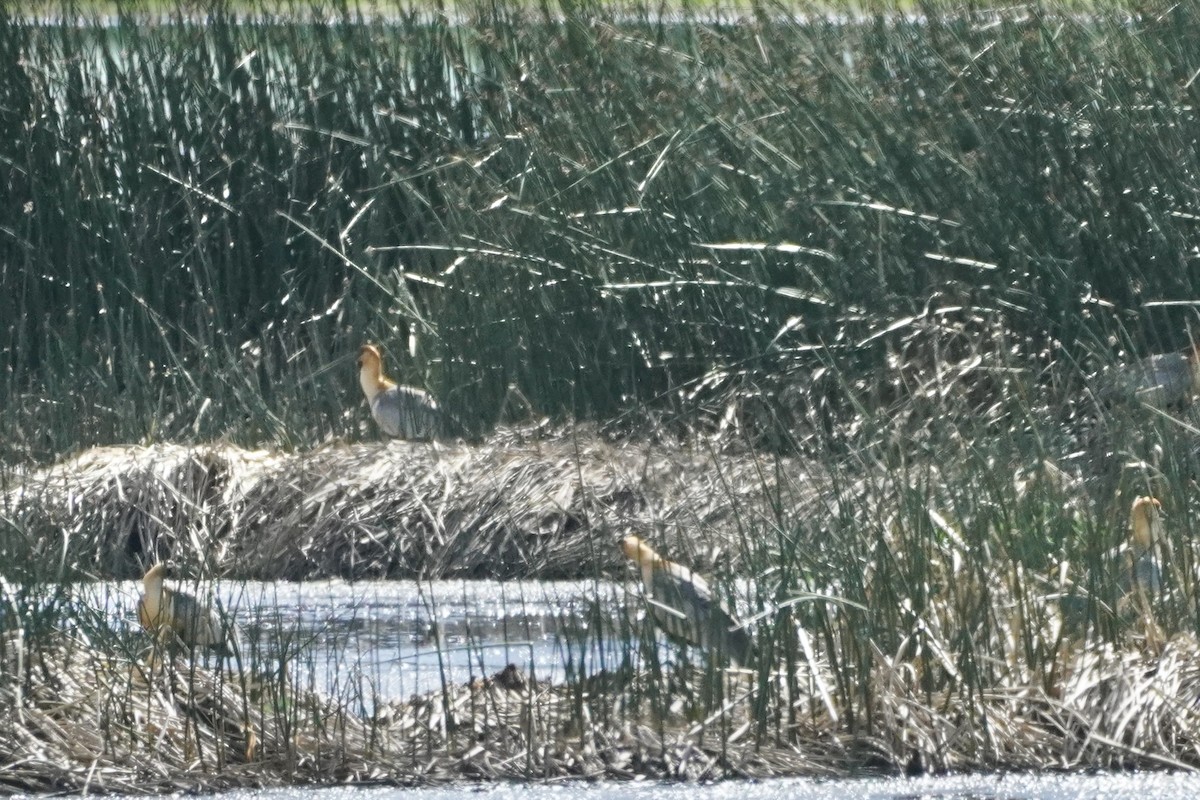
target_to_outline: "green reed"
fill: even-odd
[[[780,384],[834,359],[848,383],[811,386],[813,399],[844,420],[858,400],[878,406],[905,388],[870,384],[923,313],[977,336],[979,324],[999,326],[1034,365],[1050,345],[1063,347],[1050,369],[1064,373],[1115,357],[1109,339],[1127,325],[1134,349],[1180,345],[1190,310],[1148,302],[1191,297],[1187,260],[1194,213],[1188,126],[1193,90],[1185,40],[1190,14],[1070,16],[1049,5],[1003,14],[928,4],[921,22],[883,14],[853,22],[763,5],[754,17],[701,8],[658,21],[648,9],[465,7],[446,17],[433,9],[399,7],[379,15],[335,3],[324,16],[214,11],[202,19],[180,10],[154,26],[132,11],[98,24],[46,24],[10,15],[0,18],[0,63],[7,65],[0,116],[0,162],[8,195],[1,223],[0,352],[5,354],[6,448],[10,456],[43,458],[90,442],[219,437],[301,446],[358,428],[351,356],[361,340],[383,341],[399,378],[434,389],[467,430],[483,431],[512,411],[513,388],[539,413],[608,419],[638,404],[693,419],[730,391],[753,389],[777,412]],[[406,357],[409,333],[419,339],[416,358]]]

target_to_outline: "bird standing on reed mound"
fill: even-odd
[[[440,435],[443,427],[441,414],[436,403],[428,393],[418,388],[398,385],[383,374],[381,352],[376,345],[366,344],[361,347],[358,359],[360,383],[374,419],[381,429],[390,436],[410,440],[430,440]]]
[[[753,648],[748,632],[727,608],[716,599],[705,580],[685,566],[666,560],[637,536],[630,535],[621,540],[624,555],[638,566],[650,613],[655,622],[670,638],[704,648],[740,666],[749,663]]]
[[[163,586],[168,570],[163,563],[152,565],[143,578],[144,592],[137,605],[138,620],[144,629],[161,637],[174,633],[182,643],[190,649],[211,648],[222,656],[232,655],[221,620],[212,608],[201,603],[193,596]]]
[[[1200,390],[1200,345],[1194,345],[1181,352],[1151,355],[1135,363],[1110,370],[1100,376],[1097,398],[1108,404],[1138,401],[1159,409],[1179,411],[1189,407]]]

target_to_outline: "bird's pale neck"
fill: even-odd
[[[1161,522],[1156,505],[1153,501],[1135,504],[1132,515],[1132,541],[1139,554],[1149,550],[1160,532]]]
[[[144,575],[143,582],[144,590],[147,595],[153,595],[156,597],[161,594],[163,585],[163,576],[160,571],[152,569]]]
[[[379,393],[395,385],[392,381],[383,376],[381,364],[377,359],[365,359],[360,369],[360,384],[368,403],[372,402]]]
[[[636,537],[628,537],[623,543],[623,549],[626,556],[637,564],[645,582],[649,584],[652,580],[654,570],[661,561],[661,557],[649,546]]]
[[[143,576],[144,593],[143,600],[148,615],[151,620],[155,620],[159,616],[163,593],[163,572],[159,569],[152,569]]]

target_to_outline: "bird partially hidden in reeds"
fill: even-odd
[[[1161,570],[1155,550],[1156,546],[1165,542],[1163,535],[1163,514],[1161,504],[1155,497],[1139,496],[1133,502],[1130,514],[1130,538],[1118,548],[1121,569],[1119,579],[1119,586],[1123,596],[1127,597],[1134,593],[1143,593],[1147,596],[1157,595],[1161,590]]]
[[[729,609],[716,599],[706,581],[686,567],[663,558],[639,537],[631,535],[622,539],[622,551],[638,568],[649,612],[656,625],[671,639],[707,649],[715,658],[728,660],[739,666],[748,665],[753,653],[753,644],[747,631]]]
[[[143,578],[143,593],[137,605],[138,620],[144,629],[153,634],[164,644],[175,639],[189,649],[210,649],[222,656],[234,655],[221,619],[212,608],[191,595],[165,586],[164,579],[170,576],[166,564],[158,563],[149,568]]]
[[[1193,345],[1182,351],[1148,356],[1134,363],[1104,370],[1096,379],[1094,389],[1097,399],[1109,406],[1129,402],[1140,402],[1158,409],[1177,412],[1189,407],[1200,392],[1200,345]]]
[[[1154,610],[1154,600],[1162,593],[1161,568],[1156,551],[1159,546],[1165,547],[1169,558],[1169,544],[1163,534],[1163,515],[1160,502],[1152,496],[1138,496],[1131,506],[1131,522],[1129,539],[1119,547],[1120,565],[1119,586],[1121,593],[1116,609],[1119,616],[1127,618],[1132,616],[1146,646],[1152,650],[1160,651],[1166,638],[1157,622]]]
[[[425,391],[414,387],[399,385],[384,375],[380,348],[371,344],[361,346],[358,359],[360,384],[375,421],[388,436],[409,440],[432,440],[443,434],[443,417],[434,399]]]
[[[1098,597],[1090,598],[1079,581],[1067,581],[1067,563],[1061,565],[1060,585],[1067,589],[1064,593],[1054,595],[1070,626],[1083,624],[1093,605],[1125,619],[1133,617],[1139,621],[1149,643],[1153,644],[1162,639],[1154,619],[1153,602],[1162,592],[1162,568],[1157,549],[1170,547],[1163,534],[1163,515],[1161,503],[1151,496],[1140,496],[1134,499],[1130,509],[1129,526],[1126,538],[1104,555],[1104,563],[1116,565],[1115,575],[1110,572],[1106,574],[1115,578],[1114,592],[1108,596],[1116,596],[1115,606],[1108,606]],[[1089,582],[1104,591],[1104,583],[1094,574]]]

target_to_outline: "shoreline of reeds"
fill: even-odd
[[[783,727],[755,717],[761,697],[792,682],[780,674],[716,676],[702,669],[672,670],[678,696],[652,701],[645,688],[655,677],[631,672],[604,673],[574,684],[546,685],[512,667],[488,678],[381,705],[372,716],[357,716],[316,693],[203,666],[186,656],[142,645],[126,652],[64,632],[36,645],[7,636],[1,651],[6,667],[0,682],[1,792],[149,793],[351,783],[414,786],[462,781],[625,780],[637,777],[691,781],[957,772],[1095,769],[1197,769],[1200,761],[1195,745],[1200,728],[1200,645],[1193,636],[1178,636],[1154,653],[1136,649],[1078,654],[1055,686],[992,686],[981,696],[922,689],[920,671],[879,654],[872,678],[880,690],[859,719],[813,695],[796,696],[793,720]],[[715,690],[722,703],[708,714],[697,715],[696,697]]]
[[[558,574],[553,557],[566,551],[582,574],[611,574],[617,559],[605,513],[623,512],[622,525],[663,523],[684,508],[703,517],[678,520],[677,539],[662,524],[649,533],[676,558],[717,559],[714,584],[724,596],[735,577],[758,576],[735,600],[750,613],[758,656],[751,668],[726,674],[693,649],[664,660],[645,631],[624,630],[615,661],[597,673],[577,664],[551,685],[519,666],[470,685],[449,685],[407,701],[370,695],[366,714],[294,685],[284,664],[261,659],[219,673],[182,655],[155,651],[142,633],[119,633],[76,600],[40,601],[38,584],[25,582],[19,608],[7,583],[3,614],[21,617],[23,626],[5,625],[0,746],[11,765],[0,784],[28,791],[148,791],[341,782],[419,784],[449,781],[660,778],[692,780],[926,772],[1100,768],[1200,768],[1200,646],[1192,629],[1191,552],[1184,521],[1169,530],[1176,561],[1163,563],[1164,591],[1135,615],[1118,595],[1107,520],[1094,517],[1082,485],[1048,469],[998,483],[949,463],[864,476],[806,473],[796,463],[735,448],[623,444],[595,438],[586,427],[566,435],[487,443],[334,445],[303,453],[250,452],[224,444],[109,448],[83,453],[54,466],[9,474],[6,514],[25,525],[63,525],[58,538],[27,528],[27,541],[54,544],[73,579],[134,569],[132,552],[91,550],[108,542],[137,542],[156,521],[148,551],[195,566],[204,574],[259,575],[237,533],[279,509],[292,547],[313,556],[314,543],[358,540],[371,517],[404,519],[403,508],[474,503],[474,534],[509,543],[516,524],[552,525],[560,546],[522,564],[534,574]],[[430,558],[424,576],[473,573],[472,562]],[[585,650],[594,635],[564,632],[566,653]],[[396,538],[423,536],[417,527],[396,526]],[[285,555],[265,540],[262,551],[286,565]],[[498,566],[503,550],[483,547]],[[361,478],[384,476],[369,491]],[[413,497],[440,485],[444,494]]]

